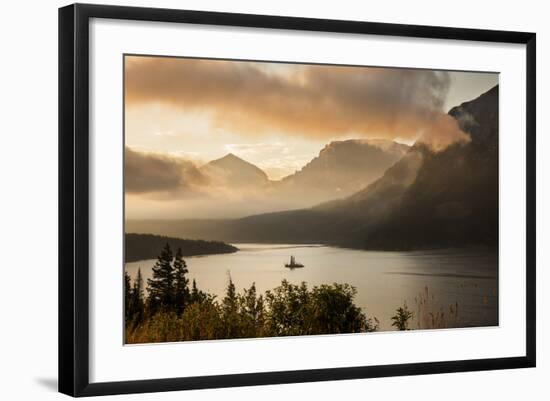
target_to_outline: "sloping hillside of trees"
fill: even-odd
[[[216,241],[194,240],[174,238],[150,234],[143,234],[127,233],[125,236],[125,262],[132,262],[157,258],[159,250],[168,243],[174,249],[181,249],[182,256],[191,256],[213,254],[220,254],[237,252],[238,248],[223,242]]]

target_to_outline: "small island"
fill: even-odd
[[[182,256],[191,256],[232,253],[238,251],[238,248],[229,244],[219,241],[196,240],[175,238],[150,234],[125,233],[125,263],[158,258],[159,249],[168,243],[172,249],[176,249],[181,248]]]
[[[285,267],[288,268],[292,269],[297,268],[303,268],[304,266],[304,265],[296,261],[294,256],[291,256],[290,258],[290,262],[285,264]]]

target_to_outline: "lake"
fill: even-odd
[[[426,316],[429,311],[435,312],[443,310],[448,315],[450,305],[459,310],[455,325],[461,327],[498,325],[498,257],[496,252],[480,249],[441,250],[406,252],[366,251],[317,245],[244,244],[233,244],[240,249],[236,253],[204,256],[186,257],[190,281],[196,279],[198,288],[223,298],[229,275],[239,291],[255,282],[258,291],[262,293],[279,285],[284,278],[295,285],[305,281],[310,288],[315,285],[336,283],[348,283],[357,288],[356,304],[370,317],[378,318],[381,330],[391,330],[391,316],[395,315],[395,310],[406,302],[410,310],[417,315]],[[126,270],[133,279],[140,267],[145,285],[151,276],[155,260],[146,260],[126,264]],[[289,269],[284,267],[292,254],[298,262],[305,264],[305,268]],[[418,310],[418,301],[422,298],[426,300],[425,306]],[[416,329],[416,323],[413,319],[410,326]]]

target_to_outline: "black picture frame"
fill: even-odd
[[[534,33],[424,26],[243,14],[96,5],[77,4],[59,8],[59,391],[72,396],[86,396],[196,389],[366,378],[535,367],[536,361],[536,335],[535,294],[536,266],[535,254],[536,234],[535,174],[536,68],[536,37]],[[95,383],[89,381],[89,204],[89,134],[88,130],[89,90],[88,68],[89,54],[89,22],[91,18],[150,21],[329,32],[522,44],[526,45],[526,146],[527,156],[526,271],[526,355],[515,357],[388,365],[222,375]]]

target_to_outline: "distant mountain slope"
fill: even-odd
[[[438,153],[426,152],[416,179],[404,193],[400,204],[389,217],[364,238],[365,246],[369,248],[392,248],[401,249],[440,246],[481,245],[494,245],[498,243],[498,212],[499,208],[498,189],[498,86],[479,97],[452,109],[449,114],[456,118],[462,129],[470,134],[471,142],[465,145],[455,144]]]
[[[161,249],[168,243],[175,254],[177,248],[181,248],[183,256],[190,256],[211,254],[230,253],[235,252],[239,249],[231,245],[221,242],[197,240],[188,240],[148,234],[139,234],[127,233],[125,236],[125,262],[132,262],[142,260],[154,259],[158,257]]]
[[[231,153],[219,159],[214,160],[201,167],[201,171],[205,173],[217,183],[223,185],[241,187],[261,187],[267,185],[269,181],[267,174],[262,170],[253,164],[246,161],[238,157]]]
[[[335,141],[328,144],[320,152],[318,156],[313,159],[300,170],[278,181],[269,180],[265,172],[253,164],[231,154],[205,164],[200,170],[209,180],[209,186],[215,191],[210,191],[211,195],[216,193],[223,198],[206,200],[211,203],[224,202],[228,207],[243,209],[241,215],[247,213],[244,204],[248,203],[250,207],[249,215],[276,210],[286,210],[307,208],[320,203],[349,196],[381,176],[385,170],[402,157],[408,150],[409,146],[383,139],[376,140],[355,140]]]
[[[332,223],[332,233],[339,233],[335,240],[342,244],[357,247],[363,247],[363,238],[386,220],[400,208],[404,195],[416,178],[427,151],[425,147],[416,145],[409,150],[405,156],[386,171],[384,175],[370,185],[346,199],[319,205],[311,210],[324,214]]]
[[[414,179],[422,161],[422,151],[417,147],[412,149],[380,178],[365,189],[345,199],[326,202],[312,208],[253,215],[238,219],[216,220],[177,220],[173,221],[151,220],[135,220],[127,222],[127,226],[131,231],[160,233],[168,235],[185,236],[189,238],[207,238],[232,242],[319,243],[331,243],[354,247],[364,247],[363,240],[366,232],[388,216],[400,202],[405,191]]]
[[[170,222],[130,222],[141,230],[154,227],[155,232],[168,232],[192,238],[207,238],[235,242],[310,242],[329,243],[359,248],[404,250],[475,245],[497,245],[498,239],[498,85],[478,98],[454,108],[449,113],[471,137],[471,142],[452,145],[436,153],[423,144],[416,144],[398,161],[386,170],[384,174],[365,188],[344,199],[327,202],[307,209],[261,214],[233,220],[185,220]]]
[[[305,194],[315,200],[311,205],[333,199],[345,197],[363,188],[378,178],[408,151],[409,146],[383,139],[374,139],[372,140],[356,140],[334,141],[325,146],[320,152],[318,156],[313,159],[299,171],[282,179],[275,187],[279,194],[290,196],[294,194]]]

